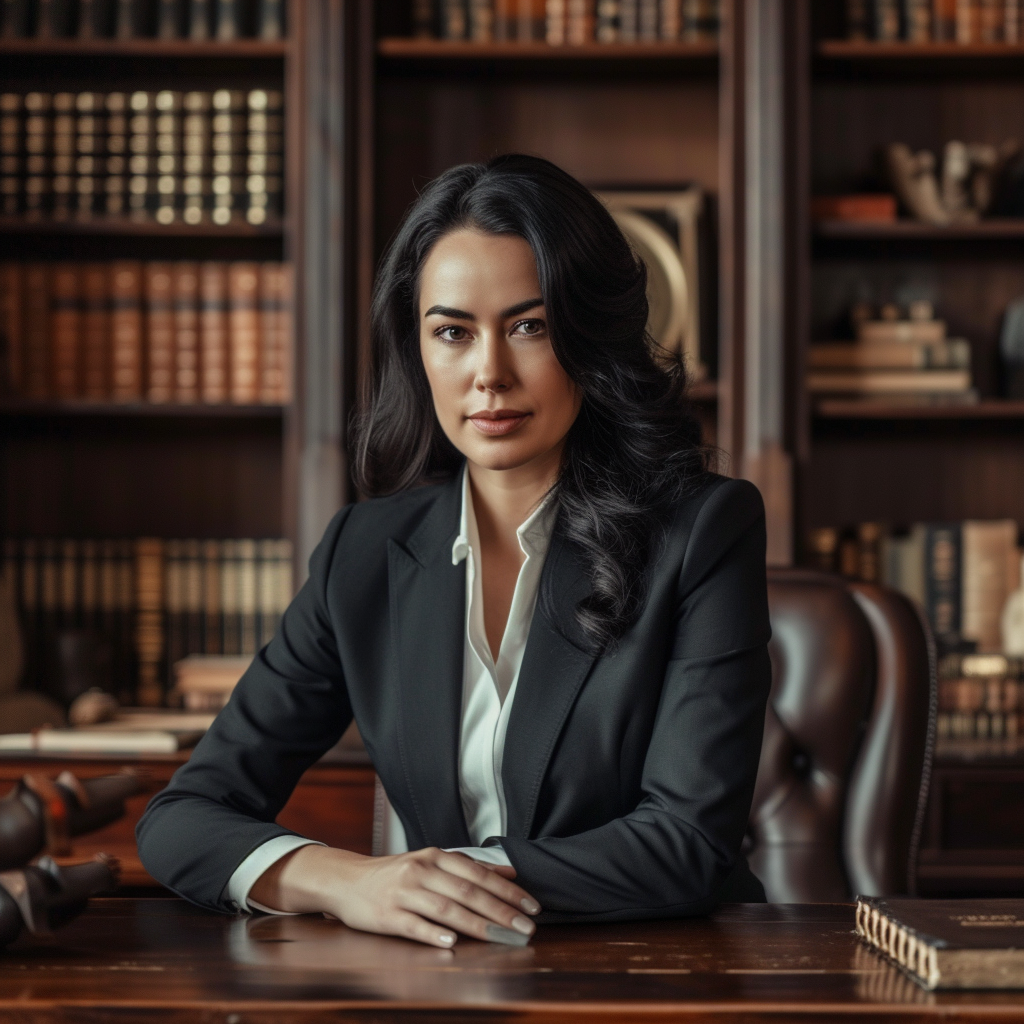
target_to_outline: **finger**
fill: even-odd
[[[399,910],[391,914],[383,930],[386,934],[391,934],[448,950],[456,944],[457,937],[449,927],[440,927],[433,921],[426,920],[415,913]]]
[[[533,923],[518,907],[509,904],[468,879],[436,868],[424,875],[421,884],[430,891],[453,900],[465,908],[486,919],[505,928],[513,930],[530,937],[536,929]]]
[[[509,880],[514,879],[517,875],[515,868],[510,865],[502,865],[481,863],[481,866],[487,870],[497,874]]]
[[[416,915],[438,923],[463,934],[479,940],[526,946],[530,937],[522,931],[510,929],[481,917],[453,899],[424,888],[405,891],[402,897],[402,907]],[[520,914],[519,918],[523,926],[532,926],[532,922]]]
[[[471,881],[511,906],[520,908],[532,916],[539,913],[541,908],[538,902],[523,889],[496,871],[492,871],[464,855],[440,852],[435,862],[437,866],[454,875]]]

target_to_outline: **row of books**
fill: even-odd
[[[500,41],[532,42],[543,41],[553,45],[581,45],[589,42],[616,43],[671,41],[701,42],[717,40],[720,30],[720,0],[412,0],[413,29],[417,37],[481,42]]]
[[[125,92],[7,92],[0,95],[0,212],[35,220],[55,220],[111,218],[144,222],[227,225],[241,220],[258,226],[281,215],[283,196],[283,98],[280,91],[267,89],[194,91],[161,90]]]
[[[814,395],[833,395],[871,400],[897,400],[902,402],[977,401],[977,394],[972,387],[970,345],[965,339],[948,338],[945,321],[936,317],[931,302],[920,300],[910,303],[906,311],[891,302],[877,310],[865,303],[857,304],[850,313],[855,335],[854,341],[821,342],[810,346],[808,357],[807,388]]]
[[[27,38],[50,39],[75,38],[86,40],[108,38],[122,39],[147,38],[231,41],[239,38],[280,39],[284,34],[284,0],[2,0],[0,7],[0,34],[5,38]]]
[[[273,262],[144,263],[125,261],[110,263],[0,263],[0,358],[0,392],[33,400],[178,403],[286,404],[290,401],[292,374],[292,275],[290,265]]]
[[[913,43],[954,42],[967,45],[981,43],[1021,43],[1024,26],[1021,0],[846,0],[847,37],[852,40],[872,39],[883,42],[905,41]]]
[[[292,548],[287,540],[144,540],[6,540],[3,552],[6,570],[16,582],[17,601],[28,653],[25,684],[67,703],[91,684],[115,693],[122,704],[162,705],[173,681],[173,666],[189,655],[251,656],[270,640],[292,596]],[[104,653],[90,662],[91,679],[67,664],[67,653],[86,638]]]
[[[1024,659],[995,654],[982,655],[950,655],[940,660],[937,729],[937,754],[982,754],[997,755],[1014,752],[1024,741]]]
[[[976,521],[957,523],[918,523],[907,529],[890,529],[879,523],[863,523],[847,529],[821,528],[810,531],[808,542],[810,559],[818,568],[854,579],[891,586],[916,600],[925,610],[940,648],[949,651],[963,650],[1000,651],[1007,648],[1004,617],[1009,601],[1021,585],[1021,556],[1018,525],[1013,520]]]

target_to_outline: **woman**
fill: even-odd
[[[200,905],[227,911],[328,912],[352,926],[450,948],[458,935],[525,942],[542,907],[548,920],[602,920],[699,914],[721,902],[765,899],[740,852],[752,796],[770,679],[763,506],[754,486],[708,473],[696,425],[686,411],[684,369],[646,337],[645,270],[602,205],[572,177],[537,157],[509,156],[445,172],[422,194],[389,250],[377,284],[372,316],[375,358],[370,399],[357,431],[354,468],[362,489],[383,496],[341,510],[312,557],[308,581],[189,761],[150,805],[138,828],[140,855],[151,875]],[[374,859],[309,843],[273,822],[304,770],[335,743],[353,718],[408,837],[410,853]]]

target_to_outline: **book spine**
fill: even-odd
[[[412,0],[411,8],[412,16],[412,26],[414,38],[429,39],[437,36],[437,21],[435,3],[431,0]]]
[[[265,40],[278,40],[284,37],[285,33],[283,0],[260,0],[257,33],[258,38]]]
[[[226,540],[221,543],[221,566],[220,570],[221,590],[220,606],[221,610],[222,639],[221,646],[224,656],[235,656],[241,654],[240,599],[239,561],[237,555],[235,541]]]
[[[2,387],[11,395],[22,395],[25,389],[23,311],[24,276],[22,263],[6,262],[0,266],[0,358],[4,359]]]
[[[164,555],[163,542],[157,539],[145,538],[135,542],[135,577],[136,621],[135,636],[138,665],[138,699],[141,706],[161,706],[164,702],[164,688],[161,667],[165,646],[163,595]]]
[[[244,196],[238,196],[245,206],[247,222],[256,225],[264,224],[270,215],[280,215],[282,207],[283,178],[280,167],[283,154],[283,118],[281,112],[281,93],[268,90],[251,90],[247,97],[248,112],[246,126],[247,174],[244,180]]]
[[[1006,43],[1012,45],[1018,45],[1022,42],[1021,5],[1021,0],[1005,0],[1003,27],[1003,38]]]
[[[81,270],[81,291],[82,303],[81,324],[82,392],[84,398],[93,401],[102,401],[110,398],[109,368],[110,364],[110,337],[111,329],[109,309],[110,297],[110,267],[103,263],[84,264]]]
[[[1011,520],[998,521],[966,521],[961,524],[962,552],[961,632],[965,639],[976,641],[980,652],[998,652],[1001,647],[1001,617],[1006,600],[1013,589],[1007,571],[1017,555],[1017,523]]]
[[[638,7],[638,39],[643,42],[656,42],[659,37],[659,0],[639,0]]]
[[[494,39],[501,42],[515,41],[517,28],[517,0],[494,0]],[[443,31],[443,4],[444,0],[440,0],[442,5],[439,9],[442,19],[439,29]]]
[[[51,218],[61,221],[70,220],[75,206],[75,166],[76,146],[74,108],[74,96],[70,93],[57,93],[53,95],[51,181]]]
[[[40,607],[39,626],[39,650],[40,688],[55,695],[57,684],[54,661],[54,653],[57,649],[60,620],[60,592],[59,553],[56,540],[44,539],[39,543],[39,601]]]
[[[245,655],[255,654],[257,649],[257,622],[258,600],[257,567],[256,557],[257,549],[255,540],[237,540],[235,546],[238,563],[238,593],[240,632],[240,654]]]
[[[50,393],[50,269],[47,264],[32,263],[25,266],[24,311],[24,375],[26,396],[35,399],[46,399]]]
[[[123,40],[132,38],[136,36],[135,0],[115,0],[116,5],[114,38]]]
[[[107,216],[119,218],[124,216],[127,210],[128,182],[128,120],[127,116],[128,98],[124,92],[113,92],[106,95],[104,104],[106,113],[105,127],[106,173],[102,190],[102,197],[98,201],[98,208]]]
[[[928,43],[932,38],[932,0],[905,0],[903,17],[905,28],[905,36],[908,41],[915,44]]]
[[[27,159],[23,151],[24,119],[22,95],[16,93],[0,93],[0,213],[10,217],[22,212],[21,194],[25,175]]]
[[[157,21],[157,37],[161,39],[174,39],[181,38],[181,14],[178,0],[158,0]]]
[[[620,0],[596,0],[595,39],[600,43],[615,43],[620,40],[619,21]]]
[[[1004,17],[1003,0],[980,0],[980,8],[978,14],[978,29],[980,42],[989,44],[1003,41]]]
[[[639,32],[639,5],[638,0],[619,0],[619,40],[624,43],[636,43]]]
[[[596,11],[596,0],[567,0],[567,42],[571,45],[583,45],[593,41],[595,37]]]
[[[180,403],[197,403],[199,399],[199,269],[197,264],[183,263],[175,266],[173,274],[175,343],[174,348],[174,391],[176,400]]]
[[[212,35],[211,26],[213,10],[211,0],[190,0],[189,7],[189,38],[195,41],[202,41],[210,39]]]
[[[204,621],[204,596],[203,592],[204,570],[201,543],[197,540],[186,540],[182,545],[183,589],[183,609],[185,621],[185,654],[190,655],[199,655],[205,651]]]
[[[230,400],[237,404],[250,404],[258,401],[259,393],[259,328],[257,307],[258,289],[258,265],[253,263],[232,263],[228,270],[229,325],[231,354],[230,359]]]
[[[175,679],[174,667],[187,653],[185,633],[184,598],[184,574],[182,558],[182,542],[175,540],[168,540],[164,546],[164,603],[165,649],[166,663],[162,673],[164,678],[171,680]]]
[[[146,298],[146,397],[149,402],[166,403],[172,401],[174,396],[174,330],[172,269],[169,264],[155,263],[146,265],[144,269]]]
[[[940,647],[955,645],[961,638],[961,532],[959,524],[930,524],[927,529],[925,557],[926,573],[926,608],[932,628]]]
[[[110,689],[119,699],[124,690],[120,677],[119,667],[121,662],[121,653],[119,648],[117,623],[118,601],[116,547],[113,541],[103,540],[95,544],[96,560],[96,629],[110,653]]]
[[[869,0],[846,0],[845,10],[846,18],[846,36],[849,41],[866,41],[870,36],[870,19]]]
[[[183,203],[182,219],[189,224],[198,224],[209,218],[209,200],[212,193],[211,176],[214,169],[211,162],[210,144],[211,140],[210,93],[192,90],[183,96],[184,115],[182,121],[181,160]]]
[[[447,40],[462,40],[467,38],[468,32],[468,14],[465,0],[441,0],[441,38]]]
[[[980,0],[956,0],[955,9],[955,42],[964,45],[970,45],[980,41]]]
[[[890,42],[899,41],[901,34],[899,0],[875,0],[874,21],[874,38],[881,42]]]
[[[469,0],[469,37],[472,41],[481,43],[494,41],[494,0]]]
[[[290,313],[292,293],[291,270],[289,264],[265,263],[260,266],[260,402],[272,404],[284,404],[290,401],[291,387],[291,317]]]
[[[203,566],[204,642],[203,653],[216,656],[223,654],[223,628],[221,611],[222,581],[221,577],[222,559],[220,542],[213,540],[203,542]]]
[[[204,403],[222,403],[227,401],[229,376],[228,356],[227,265],[220,263],[204,263],[200,270],[200,336],[201,398]]]
[[[934,41],[947,42],[956,40],[956,12],[958,0],[932,0],[932,32]]]
[[[284,539],[277,541],[276,576],[276,603],[275,624],[272,633],[276,632],[277,626],[294,597],[293,574],[293,553],[291,541]]]
[[[238,8],[239,0],[216,0],[217,19],[216,38],[225,42],[239,38],[239,12]]]
[[[682,0],[659,0],[659,36],[664,41],[676,41],[681,39],[683,22],[682,9]]]
[[[139,401],[143,393],[143,315],[142,308],[143,274],[142,263],[126,262],[114,262],[111,269],[111,395],[115,402]]]
[[[2,38],[10,39],[28,37],[30,28],[29,9],[28,0],[2,0]]]
[[[58,400],[74,400],[79,394],[80,324],[79,299],[79,274],[76,264],[57,264],[52,271],[50,336],[51,344],[50,364],[52,369],[51,380],[51,392]]]
[[[97,31],[97,5],[96,0],[79,0],[79,4],[77,28],[77,37],[82,40],[89,40],[95,38],[103,33]]]
[[[272,540],[258,541],[256,554],[257,598],[256,646],[259,650],[270,641],[277,627],[277,542]]]
[[[25,642],[25,666],[23,676],[26,689],[39,690],[41,681],[40,657],[41,653],[41,587],[39,554],[36,540],[26,539],[21,543],[20,562],[20,586],[21,620]]]

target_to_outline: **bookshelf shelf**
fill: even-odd
[[[1024,59],[1024,44],[986,43],[962,44],[951,42],[933,42],[923,43],[838,40],[823,40],[817,44],[817,57],[827,60],[856,61],[900,61],[908,59],[916,61],[928,61],[956,59],[966,60],[987,58],[1011,61]]]
[[[443,61],[456,59],[481,61],[606,62],[633,60],[716,62],[718,54],[718,43],[712,42],[676,43],[629,43],[607,44],[595,42],[577,45],[553,45],[542,42],[477,42],[391,37],[377,40],[377,55],[390,61]]]
[[[168,236],[188,238],[280,238],[284,232],[284,226],[280,221],[257,226],[244,223],[235,223],[223,226],[211,224],[190,225],[184,224],[161,225],[155,222],[136,222],[121,220],[57,221],[30,221],[15,217],[0,217],[0,234],[17,235]]]
[[[104,418],[191,419],[269,420],[282,418],[286,407],[275,404],[245,405],[130,403],[121,404],[77,401],[37,401],[13,399],[0,399],[0,418],[67,418],[80,417],[93,419]]]
[[[974,404],[922,406],[877,402],[866,403],[852,400],[828,399],[816,403],[814,410],[815,417],[822,420],[868,420],[943,421],[1024,420],[1024,401],[1004,400],[984,400]]]
[[[256,39],[243,39],[231,41],[210,41],[143,39],[2,39],[0,43],[0,57],[13,56],[59,57],[84,55],[103,56],[197,58],[201,59],[220,58],[243,58],[281,60],[287,52],[289,43],[285,40],[268,41]]]
[[[951,240],[960,241],[1024,240],[1024,218],[995,218],[971,223],[938,226],[910,220],[898,220],[894,222],[854,222],[832,221],[820,222],[814,225],[814,236],[823,239],[914,241],[928,240],[945,241]]]

